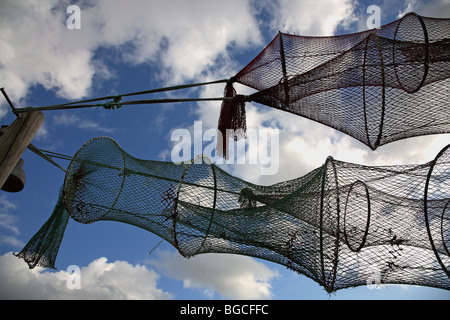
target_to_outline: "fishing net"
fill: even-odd
[[[63,218],[67,211],[73,219],[81,223],[91,223],[104,220],[122,222],[148,230],[170,243],[185,257],[208,253],[222,253],[246,255],[275,262],[313,279],[330,292],[344,288],[370,284],[390,284],[395,283],[419,285],[450,289],[450,145],[441,151],[433,161],[422,165],[411,165],[370,167],[334,160],[330,156],[322,166],[299,178],[267,186],[256,185],[232,176],[202,157],[183,164],[136,159],[122,150],[116,142],[108,138],[95,138],[86,143],[75,155],[68,169],[56,209]],[[62,218],[49,231],[40,231],[19,254],[32,267],[36,265],[53,266],[67,220]],[[53,237],[55,243],[44,247],[36,245]]]
[[[308,37],[281,33],[248,65],[232,78],[228,86],[234,81],[258,90],[246,99],[310,119],[338,130],[362,142],[373,150],[382,145],[405,138],[433,134],[450,133],[450,121],[448,109],[450,82],[450,19],[428,18],[411,13],[396,21],[376,29],[347,35],[327,37]],[[242,123],[241,127],[229,126],[230,130],[245,129],[242,97],[233,103],[226,100],[222,109],[227,116],[220,117],[219,128],[224,136],[226,131],[221,130],[227,123]],[[221,120],[233,117],[239,120]]]

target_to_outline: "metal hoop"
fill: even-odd
[[[370,223],[371,209],[370,202],[370,198],[369,191],[366,184],[360,180],[356,180],[351,186],[347,195],[347,196],[344,213],[344,222],[343,220],[344,228],[344,235],[345,241],[350,250],[354,252],[359,252],[364,246],[367,239]],[[356,249],[352,247],[352,246],[348,240],[347,233],[346,222],[348,203],[350,195],[350,194],[357,183],[363,186],[365,190],[367,201],[367,221],[365,231],[360,245]]]
[[[396,28],[393,40],[394,40],[393,45],[393,62],[395,74],[397,79],[398,83],[403,90],[408,93],[415,93],[419,91],[423,85],[427,77],[429,69],[429,38],[427,29],[425,24],[421,16],[414,13],[410,13],[406,15],[401,19]],[[395,61],[396,56],[395,53],[395,45],[397,42],[397,37],[398,31],[402,21],[407,17],[412,15],[416,17],[419,21],[423,30],[424,34],[425,51],[424,62],[424,73],[420,83],[418,87],[412,90],[409,90],[401,83],[397,69],[397,65]]]

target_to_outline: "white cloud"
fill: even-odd
[[[5,31],[0,36],[0,44],[4,53],[0,66],[0,83],[7,89],[14,101],[18,101],[26,96],[28,90],[32,85],[40,84],[47,89],[56,90],[58,95],[69,98],[76,98],[87,94],[94,71],[89,62],[93,54],[88,49],[74,46],[67,47],[64,40],[67,33],[64,22],[64,11],[51,11],[57,4],[57,0],[36,2],[24,0],[26,1],[7,1],[2,4],[2,10],[0,14],[0,28]]]
[[[276,271],[272,270],[262,263],[254,259],[245,256],[222,254],[202,254],[189,259],[183,258],[179,254],[168,251],[165,251],[156,253],[156,258],[148,260],[148,263],[153,266],[161,273],[168,277],[183,281],[184,287],[197,289],[204,293],[206,297],[211,298],[214,292],[223,297],[229,299],[269,299],[273,297],[272,287],[270,282],[279,275]]]
[[[69,300],[76,299],[95,300],[99,299],[122,300],[127,299],[131,300],[144,299],[169,299],[173,296],[157,287],[157,281],[159,277],[155,272],[141,265],[135,265],[122,261],[108,262],[106,258],[100,258],[91,262],[88,266],[80,267],[80,289],[69,289],[74,275],[63,270],[52,272],[38,267],[30,270],[25,262],[9,253],[0,256],[0,299],[48,299],[55,300],[60,299]]]
[[[260,42],[260,35],[248,1],[240,1],[234,0],[225,2],[200,0],[193,2],[171,0],[167,1],[150,1],[136,0],[130,2],[103,0],[98,2],[96,7],[87,12],[85,19],[89,33],[96,32],[99,36],[95,41],[114,46],[114,49],[122,52],[127,61],[137,64],[148,62],[152,62],[161,66],[161,73],[167,82],[181,83],[187,79],[192,79],[199,76],[214,64],[215,60],[222,55],[226,55],[229,46],[234,44],[238,47],[246,48]],[[126,43],[133,49],[126,52],[120,49]]]
[[[399,18],[403,17],[406,14],[410,12],[414,12],[417,10],[417,6],[418,4],[417,0],[409,0],[405,1],[405,9],[398,14],[397,17]]]
[[[38,130],[36,134],[33,139],[40,140],[44,140],[48,138],[49,136],[49,131],[48,131],[46,123],[43,123]]]
[[[17,209],[17,205],[10,201],[9,201],[5,195],[1,195],[3,196],[0,196],[0,205],[2,206],[0,209],[2,212],[12,210]]]
[[[400,10],[397,17],[399,18],[410,12],[414,12],[421,15],[429,17],[444,18],[448,18],[450,14],[450,0],[433,0],[429,1],[409,0],[404,1],[404,9]],[[385,5],[388,6],[388,4]]]
[[[292,0],[278,0],[278,2],[273,2],[274,8],[273,12],[277,12],[272,23],[273,27],[284,32],[308,36],[324,36],[333,35],[336,29],[340,25],[348,26],[351,23],[356,21],[353,13],[356,3],[355,1],[347,0],[329,0],[318,2],[314,0],[306,0],[302,1]]]
[[[86,266],[80,268],[80,279],[81,289],[69,289],[68,284],[72,283],[73,275],[66,270],[56,271],[51,271],[38,267],[30,270],[24,260],[16,258],[11,252],[0,256],[0,299],[52,299],[76,300],[106,299],[110,300],[123,299],[171,299],[177,297],[157,287],[160,277],[156,272],[144,265],[133,265],[124,261],[108,262],[106,258],[100,258],[93,261]],[[191,288],[199,290],[207,298],[215,298],[216,294],[224,298],[233,299],[269,299],[273,297],[271,281],[278,276],[277,271],[272,270],[257,260],[243,256],[219,254],[200,255],[190,259],[183,258],[179,254],[166,251],[155,253],[156,259],[149,259],[146,263],[166,276],[183,282],[185,288]]]
[[[29,0],[17,1],[7,0],[2,6],[0,16],[2,59],[0,63],[0,82],[7,90],[14,102],[23,100],[32,86],[39,84],[65,98],[73,100],[89,95],[94,75],[107,78],[111,77],[112,71],[107,70],[104,64],[93,58],[97,48],[109,48],[113,56],[120,56],[125,62],[134,64],[151,63],[160,67],[162,71],[155,77],[160,78],[165,82],[181,83],[187,79],[194,79],[211,67],[218,57],[226,55],[230,46],[234,45],[240,48],[246,48],[260,42],[260,34],[249,2],[234,0],[225,2],[200,0],[192,2],[174,0],[158,1],[119,1],[105,0],[97,1],[94,5],[82,2],[81,9],[81,30],[70,30],[65,26],[68,16],[66,12],[67,2],[54,0],[37,2]]]
[[[53,121],[55,126],[63,126],[74,127],[79,129],[83,129],[93,131],[98,131],[106,133],[110,133],[114,132],[114,128],[110,128],[104,127],[97,123],[92,120],[87,119],[83,119],[73,114],[69,115],[65,113],[61,113],[61,114],[53,116]]]
[[[13,203],[7,199],[6,195],[2,195],[0,198],[0,231],[2,228],[2,235],[0,235],[0,246],[5,245],[17,247],[24,245],[17,237],[20,233],[19,229],[18,229],[17,225],[19,218],[10,212],[17,209],[17,205]],[[11,235],[4,235],[5,231],[11,233]]]
[[[10,214],[1,212],[0,215],[0,227],[6,228],[7,229],[15,234],[19,234],[19,231],[15,224],[17,223],[18,219],[17,217]],[[4,198],[2,198],[2,201],[4,201]]]
[[[15,236],[10,236],[0,235],[0,245],[4,245],[12,247],[20,247],[24,246],[24,243]]]

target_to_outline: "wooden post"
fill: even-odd
[[[21,113],[15,121],[11,125],[7,127],[0,139],[0,186],[3,186],[5,182],[27,148],[40,127],[44,121],[44,115],[39,111],[35,111],[31,112]]]

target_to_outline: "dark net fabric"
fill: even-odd
[[[433,134],[450,133],[450,118],[448,108],[450,81],[450,19],[425,18],[412,13],[399,20],[376,29],[358,33],[331,37],[309,37],[292,35],[281,33],[248,65],[232,79],[259,91],[249,97],[253,101],[307,118],[338,130],[360,141],[372,149],[391,142],[410,137]]]
[[[62,198],[71,217],[78,222],[87,223],[109,220],[130,224],[152,232],[169,242],[185,257],[208,253],[224,253],[246,255],[275,262],[313,279],[330,292],[344,288],[370,284],[402,283],[450,289],[450,256],[448,251],[450,244],[450,147],[445,148],[430,164],[372,167],[338,161],[329,157],[322,166],[299,178],[267,186],[256,185],[234,177],[200,157],[187,164],[139,160],[125,153],[114,140],[106,138],[96,138],[84,145],[77,153],[67,171]]]
[[[53,213],[41,228],[32,238],[22,250],[16,256],[25,260],[31,269],[37,267],[51,268],[55,269],[55,264],[60,245],[62,241],[69,218],[69,214],[65,208],[64,200],[61,192]]]

